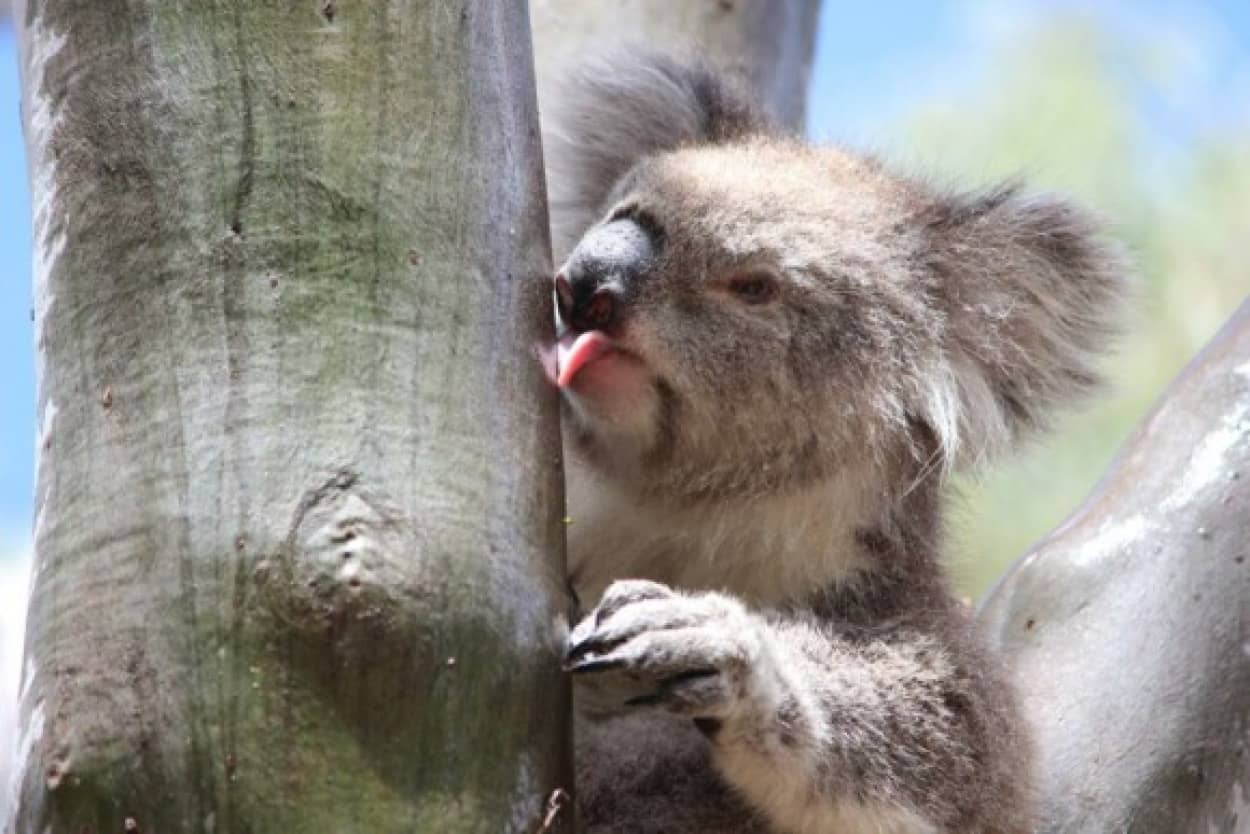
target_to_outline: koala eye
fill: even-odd
[[[752,272],[731,277],[726,285],[729,292],[736,298],[745,303],[756,305],[766,303],[773,300],[777,296],[779,289],[776,279],[767,273],[757,272]]]

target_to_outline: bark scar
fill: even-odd
[[[311,509],[335,494],[349,491],[360,482],[359,474],[349,469],[342,469],[320,486],[306,493],[299,502],[287,532],[286,541],[289,551],[294,552],[297,545],[297,532]]]

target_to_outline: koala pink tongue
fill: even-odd
[[[559,340],[557,347],[557,385],[562,388],[567,387],[584,367],[612,349],[612,343],[602,332],[593,330],[578,334],[567,334]]]

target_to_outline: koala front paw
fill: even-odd
[[[696,718],[727,718],[756,695],[771,672],[772,659],[767,649],[767,624],[734,599],[716,593],[682,594],[658,583],[640,580],[620,580],[609,586],[598,606],[571,632],[565,667],[600,690],[614,691],[626,706],[661,706],[673,712]]]

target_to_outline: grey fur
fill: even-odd
[[[642,60],[627,59],[583,65],[559,87],[560,100],[555,106],[558,116],[544,122],[549,203],[553,232],[553,247],[557,260],[562,260],[607,200],[610,191],[638,160],[645,155],[699,143],[727,141],[765,129],[768,121],[745,101],[740,84],[717,76],[709,68],[695,64],[683,64],[664,54],[649,54]],[[638,90],[646,90],[646,97],[639,97]]]
[[[811,148],[776,133],[726,83],[666,58],[641,56],[588,69],[549,117],[548,153],[558,241],[606,222],[635,222],[650,242],[646,263],[628,273],[613,338],[646,368],[638,395],[611,405],[566,390],[571,579],[583,603],[596,606],[571,635],[569,665],[578,675],[580,802],[590,832],[846,832],[940,832],[1018,834],[1032,830],[1031,748],[1006,672],[984,651],[965,608],[952,599],[941,568],[941,482],[946,471],[980,463],[1042,425],[1057,406],[1087,392],[1097,379],[1091,361],[1108,344],[1125,271],[1123,260],[1087,213],[1054,196],[1028,196],[1015,186],[953,197],[843,150]],[[767,303],[747,303],[727,290],[734,276],[759,276],[779,288]],[[596,255],[593,233],[574,249],[565,272]]]

